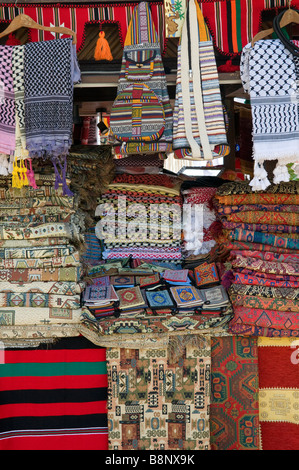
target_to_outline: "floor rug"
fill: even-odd
[[[0,450],[106,450],[108,441],[107,420],[107,391],[106,350],[95,345],[82,337],[75,338],[64,338],[50,345],[42,345],[37,348],[15,349],[4,349],[4,358],[0,365]]]

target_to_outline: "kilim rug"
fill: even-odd
[[[259,418],[260,424],[261,446],[261,450],[298,450],[299,446],[299,415],[298,411],[299,387],[299,363],[298,354],[299,340],[294,338],[269,338],[259,337],[258,342],[259,380],[259,407],[260,413]]]
[[[112,348],[107,351],[108,389],[108,410],[109,450],[210,450],[210,437],[208,409],[210,398],[210,343],[208,339],[206,345],[202,347],[188,345],[178,362],[169,358],[167,349],[128,349]]]
[[[100,348],[81,336],[76,338],[65,338],[51,345],[42,345],[37,348],[15,349],[4,349],[4,359],[0,365],[0,450],[107,450],[108,433],[107,428],[107,416],[106,412],[107,394],[106,353],[104,348]]]
[[[211,450],[258,450],[259,446],[258,409],[258,369],[257,342],[256,338],[236,336],[211,338],[211,401],[210,410],[211,444]]]

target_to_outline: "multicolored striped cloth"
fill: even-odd
[[[0,365],[0,381],[1,385],[0,398],[0,450],[106,450],[108,446],[108,436],[106,408],[107,404],[107,388],[106,351],[82,337],[61,339],[55,343],[34,348],[14,349],[6,348],[4,352],[4,360]]]
[[[67,3],[53,4],[29,4],[18,2],[17,9],[10,4],[1,3],[0,8],[0,21],[9,22],[18,14],[24,13],[30,16],[33,20],[46,26],[53,25],[57,26],[62,24],[66,27],[76,31],[77,37],[77,51],[81,51],[87,42],[86,37],[86,26],[92,24],[117,24],[119,31],[119,39],[122,46],[124,45],[127,28],[137,1],[128,1],[128,2],[113,4],[109,3],[83,4],[71,4]],[[218,52],[231,56],[241,53],[243,47],[249,42],[260,29],[262,10],[275,9],[288,6],[288,0],[231,0],[227,1],[201,0],[199,4],[213,37],[214,44]],[[159,35],[159,40],[161,44],[161,50],[165,53],[167,45],[168,32],[172,31],[176,21],[176,17],[170,19],[170,27],[164,24],[169,20],[164,15],[164,1],[152,1],[151,8],[155,27]],[[53,39],[52,32],[30,29],[30,41],[41,41]],[[292,0],[292,7],[299,8],[298,0]]]
[[[119,155],[124,155],[146,153],[169,153],[172,149],[172,110],[169,98],[165,73],[161,55],[161,48],[152,18],[149,2],[141,2],[134,10],[128,29],[125,42],[116,98],[111,109],[110,127],[114,137],[115,153]]]
[[[176,88],[176,96],[174,110],[173,135],[173,146],[175,158],[186,158],[194,160],[210,160],[229,154],[229,148],[227,141],[223,109],[215,57],[212,40],[197,2],[191,1],[188,6],[186,13],[186,18],[182,28],[181,42],[178,47],[178,54]]]

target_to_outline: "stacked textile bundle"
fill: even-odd
[[[108,434],[108,449],[113,451],[128,450],[210,450],[209,416],[211,355],[210,350],[210,338],[199,338],[196,345],[191,343],[186,346],[183,354],[176,357],[169,356],[167,346],[161,346],[139,347],[135,341],[135,348],[130,349],[116,345],[107,351],[108,395],[108,419],[110,424]]]
[[[0,192],[0,270],[1,274],[0,285],[0,314],[1,336],[5,335],[8,329],[16,331],[30,325],[38,325],[42,335],[43,326],[49,326],[47,333],[51,337],[51,326],[75,325],[80,323],[81,311],[80,296],[84,286],[81,280],[83,271],[80,258],[82,239],[78,225],[73,221],[76,220],[77,203],[75,197],[63,196],[63,190],[61,186],[56,190],[52,187],[55,176],[45,176],[36,174],[38,188],[34,189],[29,186],[17,189],[11,187],[8,178],[2,177]]]
[[[164,160],[160,156],[159,154],[140,154],[137,159],[135,155],[131,155],[125,158],[115,158],[115,165],[117,173],[142,174],[155,174],[161,172],[163,168],[163,164]]]
[[[276,185],[272,185],[263,192],[253,193],[248,183],[231,183],[223,185],[218,191],[216,195],[218,213],[222,220],[225,236],[224,240],[230,253],[230,260],[233,279],[229,292],[234,310],[234,317],[230,325],[230,331],[235,334],[266,336],[299,336],[298,316],[299,308],[299,230],[298,226],[299,216],[298,208],[299,196],[299,185],[295,181]]]
[[[99,231],[97,226],[96,233],[99,239],[103,239],[104,244],[103,259],[109,260],[116,259],[121,259],[129,257],[149,260],[170,261],[174,263],[179,263],[181,259],[181,221],[182,199],[180,195],[180,181],[165,174],[155,174],[133,175],[123,174],[115,177],[108,189],[99,201],[102,216],[101,225],[103,230]]]

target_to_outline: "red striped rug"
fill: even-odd
[[[106,414],[107,393],[106,350],[95,345],[82,337],[75,338],[65,338],[54,344],[27,349],[5,349],[4,354],[4,364],[0,364],[0,450],[106,450],[108,446],[107,413]]]

